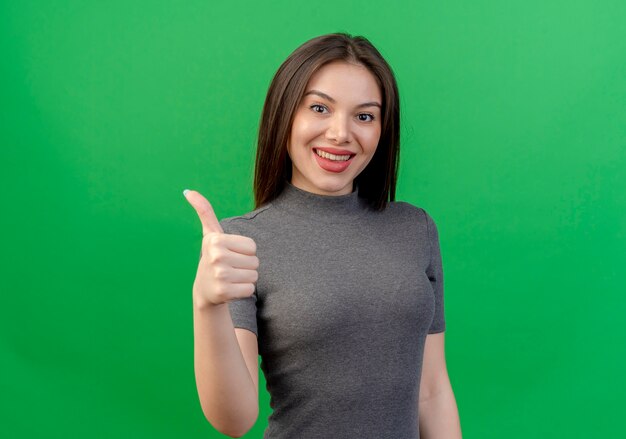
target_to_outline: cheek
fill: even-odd
[[[380,129],[373,129],[362,133],[360,142],[364,149],[372,153],[374,152],[377,146],[380,139],[380,133],[381,133]]]
[[[302,141],[302,132],[303,124],[301,118],[299,118],[297,114],[292,124],[288,141],[287,148],[291,155],[292,147],[299,145]]]
[[[307,120],[300,124],[299,131],[301,140],[306,141],[310,140],[313,138],[318,136],[320,132],[319,124],[314,121]]]
[[[301,116],[296,116],[292,125],[292,137],[294,141],[307,142],[317,137],[324,132],[324,122],[311,117]]]
[[[296,161],[308,154],[308,146],[311,140],[309,124],[303,121],[295,120],[291,130],[287,147],[291,159]]]

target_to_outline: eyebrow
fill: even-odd
[[[305,96],[310,95],[312,94],[317,95],[331,102],[331,103],[335,103],[337,101],[325,93],[322,92],[318,90],[310,90],[303,95]],[[382,108],[380,103],[379,103],[375,101],[370,101],[372,102],[367,102],[357,105],[356,108],[375,106]]]

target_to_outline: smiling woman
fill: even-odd
[[[256,160],[254,191],[256,209],[276,198],[282,191],[287,181],[293,183],[292,172],[310,172],[326,166],[326,174],[318,173],[320,194],[338,194],[352,191],[351,181],[359,187],[359,194],[376,210],[384,209],[389,200],[394,201],[399,157],[400,113],[397,85],[391,68],[375,47],[364,37],[351,37],[345,34],[331,34],[314,38],[301,45],[280,66],[269,87],[260,122]],[[342,150],[355,155],[347,166],[323,160],[314,162],[313,152],[324,151],[332,153],[333,149],[340,154]],[[308,141],[298,147],[307,147],[308,167],[304,170],[294,168],[291,155],[299,156],[302,150],[291,150],[289,144]],[[316,138],[301,139],[298,132],[306,130],[308,125],[314,126],[318,133],[302,133]],[[376,143],[369,157],[365,150],[372,142]],[[318,118],[311,119],[304,116],[310,111],[318,114]],[[367,134],[367,139],[362,146],[358,142]],[[339,171],[342,175],[333,175],[333,170]]]
[[[292,184],[307,191],[325,195],[344,195],[353,192],[353,181],[369,163],[375,153],[380,136],[381,126],[380,120],[381,92],[375,77],[363,66],[342,61],[334,61],[320,68],[310,79],[303,99],[295,114],[287,148],[292,164]]]
[[[445,324],[443,300],[443,272],[437,227],[425,209],[394,199],[399,151],[399,111],[396,81],[387,62],[366,38],[333,33],[312,39],[295,50],[279,68],[269,88],[259,130],[254,189],[256,206],[252,212],[218,221],[209,202],[196,191],[185,193],[201,219],[204,238],[193,291],[195,372],[201,404],[208,421],[223,433],[236,437],[246,434],[258,417],[258,354],[273,409],[264,438],[420,438],[461,438],[457,409],[445,366],[443,339]]]

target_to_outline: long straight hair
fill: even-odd
[[[365,198],[374,210],[385,210],[388,201],[394,201],[399,160],[400,133],[399,100],[397,85],[392,69],[374,46],[363,36],[353,37],[345,33],[334,33],[316,37],[299,46],[279,67],[269,87],[259,124],[254,181],[255,209],[275,199],[283,190],[287,181],[291,181],[292,163],[287,152],[287,145],[294,117],[311,76],[325,64],[339,60],[362,65],[370,71],[377,80],[382,96],[382,108],[381,135],[374,155],[368,165],[355,179],[359,197]]]

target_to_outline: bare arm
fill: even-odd
[[[194,299],[194,366],[197,389],[203,412],[208,421],[220,432],[232,437],[239,437],[245,434],[256,422],[259,410],[258,395],[258,369],[257,360],[258,352],[256,334],[244,329],[234,328],[227,304],[199,306]]]
[[[235,330],[227,302],[251,296],[255,291],[259,262],[256,256],[256,244],[251,238],[224,233],[210,203],[199,192],[184,190],[184,195],[196,211],[202,224],[203,234],[199,263],[193,287],[194,353],[194,367],[197,389],[203,413],[209,422],[220,432],[232,437],[242,437],[254,424],[258,416],[258,351],[256,334],[243,328]]]
[[[424,350],[424,358],[420,385],[419,408],[419,422],[420,436],[424,439],[461,439],[462,435],[458,411],[455,399],[450,382],[445,361],[444,332],[427,335]]]

